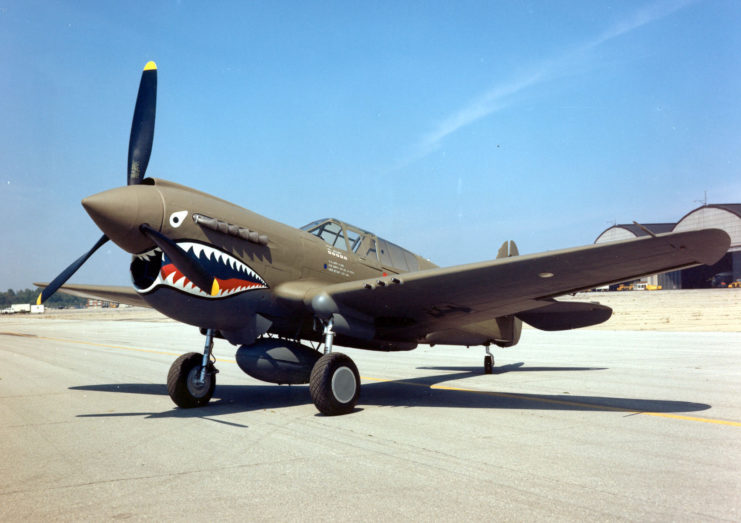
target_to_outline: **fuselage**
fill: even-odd
[[[175,320],[205,328],[214,328],[235,344],[249,344],[262,334],[269,332],[292,338],[320,339],[311,312],[301,305],[301,293],[328,284],[382,277],[409,271],[435,268],[434,264],[367,231],[334,219],[317,220],[300,230],[278,222],[216,197],[166,180],[148,179],[141,184],[114,189],[85,199],[83,205],[98,225],[115,243],[132,254],[131,274],[134,287],[152,307]],[[196,287],[138,228],[145,223],[172,239],[216,278],[218,290],[214,293]],[[376,349],[374,344],[347,339],[344,344]],[[282,289],[289,282],[290,290]]]

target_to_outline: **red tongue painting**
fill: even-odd
[[[161,276],[163,280],[167,280],[168,277],[172,274],[174,274],[172,281],[176,283],[178,281],[185,276],[176,268],[174,264],[170,263],[161,267]],[[190,282],[186,277],[183,286]]]
[[[245,290],[256,287],[262,287],[261,284],[237,278],[223,279],[216,278],[219,288],[224,293],[238,289]],[[175,282],[179,282],[181,278],[185,278],[182,284],[183,287],[187,286],[190,281],[176,268],[174,264],[170,263],[161,267],[161,276],[163,280],[167,280],[169,276],[174,274],[172,281]]]
[[[226,280],[216,278],[220,289],[227,291],[242,288],[247,289],[255,287],[264,287],[261,284],[240,279],[233,278]]]

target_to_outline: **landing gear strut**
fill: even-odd
[[[335,334],[333,330],[334,325],[334,321],[331,317],[330,320],[326,324],[324,330],[325,339],[325,343],[324,354],[328,354],[332,352],[333,345],[333,341]]]
[[[485,346],[486,354],[484,360],[484,374],[492,374],[494,363],[494,358],[490,351],[489,346],[487,345]]]
[[[325,342],[324,355],[317,361],[312,370],[310,378],[310,394],[315,405],[322,414],[329,415],[336,415],[349,413],[353,410],[358,400],[360,389],[360,377],[356,366],[350,357],[344,354],[332,352],[333,342],[335,334],[333,330],[333,321],[331,318],[325,325]]]
[[[214,329],[208,329],[206,333],[206,341],[203,355],[193,352],[182,355],[174,362],[169,371],[167,381],[168,393],[175,404],[182,408],[192,408],[206,405],[212,397],[215,387],[217,369],[213,366],[212,356]]]

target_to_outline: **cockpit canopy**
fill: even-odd
[[[401,272],[408,272],[420,270],[420,258],[416,255],[367,231],[333,218],[325,218],[306,225],[300,228],[322,239],[329,245],[337,249],[355,253],[359,257],[368,262],[381,265],[388,268],[394,268]]]

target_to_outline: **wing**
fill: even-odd
[[[567,312],[569,307],[553,306],[554,297],[590,288],[698,265],[714,263],[724,255],[730,244],[730,238],[724,231],[713,229],[667,234],[523,256],[517,256],[472,264],[407,273],[377,280],[366,280],[302,289],[304,305],[311,308],[317,316],[343,318],[348,321],[336,323],[349,334],[353,331],[368,340],[368,326],[372,327],[374,339],[421,340],[427,333],[490,321],[496,318],[552,306],[551,312]],[[297,290],[289,287],[277,291],[285,297],[296,298]],[[533,318],[543,318],[541,313],[529,315]]]
[[[77,284],[65,284],[58,291],[75,296],[86,298],[100,299],[110,301],[136,306],[151,307],[133,288],[122,286],[108,286]],[[49,283],[34,283],[34,285],[40,288],[45,288]]]

